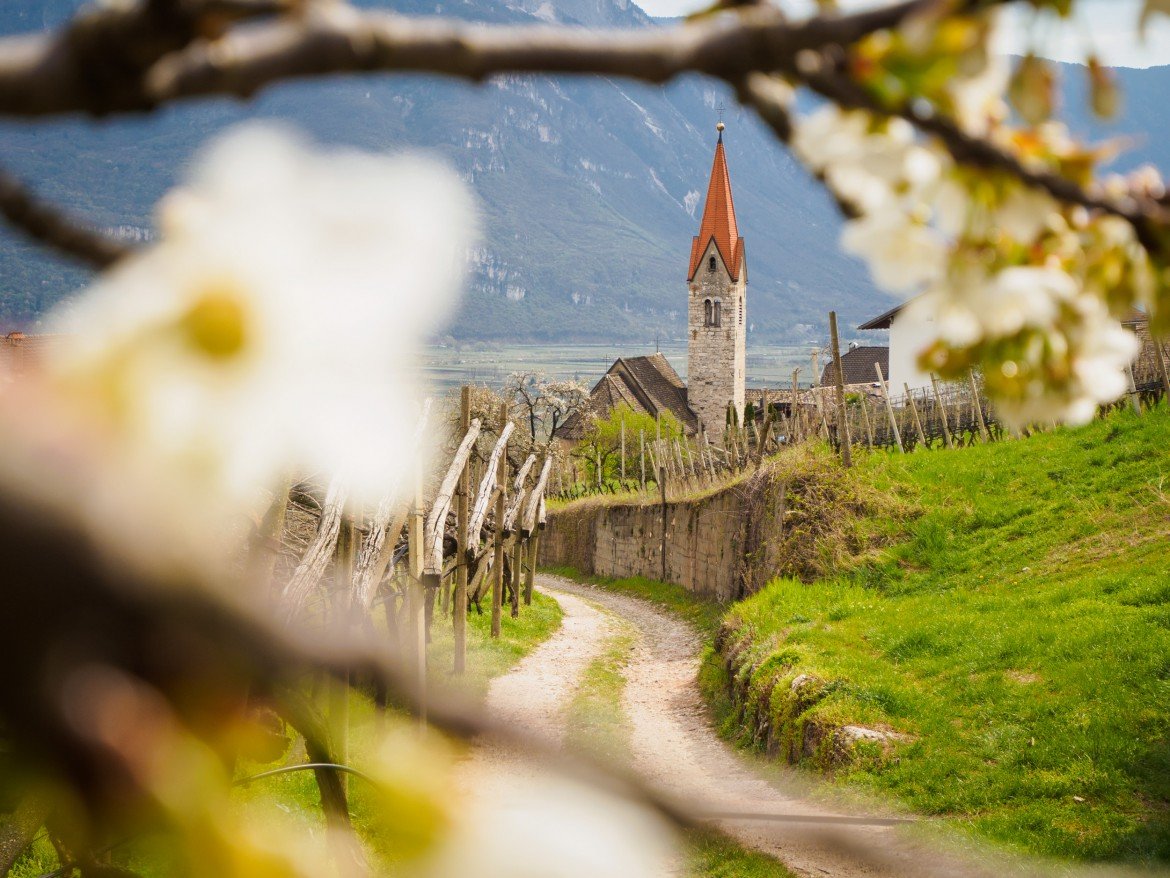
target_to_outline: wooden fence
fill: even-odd
[[[398,488],[373,510],[350,507],[342,481],[333,481],[323,492],[298,485],[276,503],[286,506],[281,515],[267,517],[265,538],[283,545],[279,582],[284,582],[279,610],[291,623],[374,628],[380,611],[393,646],[412,669],[420,692],[426,693],[427,646],[437,619],[450,621],[454,642],[453,673],[462,674],[467,666],[467,610],[491,612],[491,637],[499,637],[505,606],[514,618],[531,602],[540,534],[545,525],[545,498],[552,466],[552,453],[535,451],[514,462],[507,453],[515,429],[503,404],[490,432],[480,418],[471,419],[470,388],[464,386],[454,451],[439,471],[430,499],[424,498],[423,472],[417,472],[406,500]],[[416,440],[419,445],[435,431],[428,429],[429,406],[419,423]],[[339,695],[335,712],[344,712]]]

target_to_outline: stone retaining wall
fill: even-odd
[[[677,583],[695,593],[725,602],[744,596],[742,566],[746,516],[742,494],[733,488],[696,501],[669,503],[666,507],[666,571],[663,577],[662,555],[663,509],[662,504],[620,505],[580,504],[549,513],[547,527],[540,539],[542,565],[567,565],[587,574],[618,578],[638,576]]]

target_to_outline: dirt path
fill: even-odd
[[[1004,863],[974,862],[912,839],[904,826],[816,822],[867,819],[867,815],[850,815],[819,805],[800,792],[763,778],[714,733],[696,683],[701,641],[697,633],[684,622],[639,599],[553,577],[540,576],[540,585],[566,607],[566,620],[571,623],[583,596],[634,625],[639,635],[626,669],[625,707],[632,726],[633,766],[653,785],[693,807],[699,803],[711,813],[815,818],[806,822],[723,817],[714,822],[742,843],[777,857],[799,875],[824,876],[1004,875]],[[561,653],[555,636],[538,652],[546,652],[539,662]],[[505,692],[528,684],[504,679],[498,682]],[[564,666],[570,660],[563,658],[552,662]]]

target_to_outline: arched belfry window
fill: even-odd
[[[711,272],[715,272],[717,265],[716,258],[714,255],[710,255],[708,262],[708,270]]]
[[[711,298],[704,301],[704,326],[709,326],[713,325],[713,307]]]
[[[717,327],[721,327],[721,316],[722,304],[720,300],[715,300],[713,308],[713,326]]]

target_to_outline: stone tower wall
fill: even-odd
[[[746,271],[741,270],[739,281],[733,281],[713,241],[708,246],[688,290],[688,403],[698,415],[708,434],[714,440],[720,440],[725,432],[727,404],[733,403],[742,423],[745,402],[746,300]],[[708,299],[722,301],[721,327],[706,326],[705,303]],[[716,256],[715,271],[708,270],[710,256]]]

